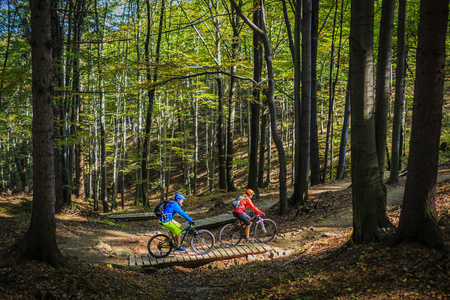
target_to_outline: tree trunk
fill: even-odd
[[[403,112],[404,92],[405,61],[405,29],[406,7],[406,0],[399,0],[397,35],[397,57],[396,74],[395,93],[394,112],[392,132],[392,140],[391,161],[390,176],[387,184],[399,184],[399,177],[401,150],[401,133]]]
[[[30,0],[31,12],[31,33],[32,65],[33,116],[32,125],[33,147],[33,176],[34,188],[31,221],[27,232],[23,238],[15,243],[5,254],[14,257],[17,263],[24,259],[33,259],[46,262],[57,268],[69,266],[57,246],[56,237],[54,178],[53,135],[53,121],[52,98],[53,94],[52,69],[51,16],[51,0]]]
[[[445,47],[449,8],[448,0],[422,0],[420,8],[420,20],[418,33],[417,64],[417,70],[414,99],[410,145],[410,153],[408,161],[408,176],[406,184],[402,210],[398,229],[395,236],[396,241],[417,241],[434,248],[441,249],[448,248],[444,243],[441,232],[437,223],[437,214],[435,206],[436,184],[439,158],[438,158],[443,102],[445,71],[446,47]]]
[[[258,33],[254,32],[253,35],[253,47],[254,51],[253,53],[254,61],[253,78],[256,83],[253,88],[253,98],[251,102],[251,118],[250,141],[249,167],[248,182],[248,187],[254,190],[255,194],[255,198],[259,198],[259,193],[257,184],[258,174],[258,144],[259,138],[260,116],[260,88],[259,84],[261,80],[262,69],[263,65],[263,52],[261,44],[261,39]],[[254,10],[253,21],[255,25],[261,28],[261,17],[260,0],[254,0]]]
[[[258,178],[258,187],[260,188],[264,188],[264,177],[265,151],[265,147],[267,142],[266,139],[266,135],[267,129],[266,131],[267,123],[267,110],[268,109],[264,108],[261,115],[260,139],[259,156]]]
[[[219,189],[224,190],[226,189],[226,185],[225,160],[224,135],[224,131],[223,126],[224,128],[223,113],[224,115],[223,106],[223,99],[222,82],[220,78],[216,78],[217,85],[218,91],[217,90],[218,98],[218,111],[219,109],[218,122],[217,142],[218,150],[219,172]]]
[[[322,182],[326,182],[327,175],[328,169],[329,151],[330,145],[330,138],[332,130],[332,125],[334,114],[334,100],[333,77],[334,58],[335,38],[335,33],[337,13],[338,5],[336,1],[334,8],[335,9],[333,21],[333,26],[331,41],[330,67],[329,74],[329,107],[328,112],[327,127],[325,147],[324,162],[323,171]]]
[[[236,103],[235,105],[236,93],[236,80],[232,75],[230,78],[229,99],[228,103],[229,107],[227,135],[227,157],[226,161],[227,181],[227,189],[229,193],[236,190],[234,185],[233,162],[233,157],[234,149],[233,145],[234,139],[235,115],[235,111]],[[232,13],[231,22],[233,30],[233,42],[231,46],[232,50],[232,61],[235,62],[238,56],[239,26],[239,18]],[[236,63],[232,65],[230,73],[233,75],[237,73],[237,69]]]
[[[318,37],[319,2],[319,0],[312,0],[312,10],[311,33],[311,128],[310,155],[311,175],[310,182],[311,186],[316,185],[321,183],[320,174],[320,161],[319,157],[318,134],[317,109],[317,59]]]
[[[345,178],[345,168],[347,152],[348,134],[350,120],[351,108],[350,103],[350,99],[349,82],[347,86],[346,96],[344,110],[344,116],[341,134],[340,146],[339,155],[339,160],[336,175],[337,180]]]
[[[394,20],[395,0],[383,0],[382,5],[382,11],[380,23],[380,29],[378,57],[376,84],[376,104],[375,113],[376,141],[379,170],[382,181],[384,177],[386,149],[387,126],[388,118],[388,109],[390,97],[391,64],[391,58],[393,26]]]
[[[308,197],[309,170],[310,154],[310,143],[311,121],[311,13],[312,7],[311,0],[303,0],[302,38],[302,95],[301,138],[300,172],[298,182],[299,180],[300,194],[299,194],[301,202],[297,204],[306,204]]]
[[[51,12],[51,20],[52,40],[54,44],[52,56],[53,58],[53,83],[56,88],[61,88],[63,84],[62,53],[62,48],[61,44],[62,40],[62,35],[59,16],[57,10],[53,9]],[[54,147],[54,162],[55,184],[55,209],[56,213],[60,212],[62,208],[63,200],[63,154],[60,147]],[[60,142],[62,132],[61,129],[61,112],[62,106],[61,101],[62,93],[54,91],[54,98],[53,115],[54,125],[54,139],[55,143]],[[57,8],[59,1],[57,0],[51,0],[51,7]]]
[[[377,241],[381,238],[381,228],[388,225],[386,213],[386,191],[378,171],[378,162],[376,154],[373,83],[373,27],[374,5],[373,0],[365,0],[363,1],[352,1],[351,6],[350,60],[351,117],[352,189],[353,221],[353,234],[351,239],[354,244],[367,243]]]
[[[142,168],[142,199],[144,208],[148,208],[149,204],[147,195],[148,189],[148,177],[147,162],[149,150],[150,133],[152,120],[153,106],[156,90],[155,88],[151,88],[148,93],[148,103],[147,110],[145,132],[141,160]],[[162,1],[160,14],[158,34],[155,55],[155,66],[153,72],[153,77],[152,79],[149,61],[150,61],[149,45],[150,41],[150,25],[151,21],[150,16],[150,1],[147,0],[147,35],[145,43],[145,51],[146,61],[148,65],[147,72],[147,79],[148,83],[157,81],[158,75],[158,66],[160,58],[160,50],[162,35],[162,30],[164,18],[165,0]]]
[[[301,171],[302,149],[302,136],[303,132],[302,123],[302,92],[301,88],[302,78],[301,50],[302,22],[301,14],[302,12],[302,0],[296,0],[295,5],[295,16],[294,34],[293,38],[289,35],[291,54],[294,65],[294,96],[295,124],[295,128],[294,165],[293,169],[295,181],[294,182],[294,192],[289,200],[289,204],[295,207],[298,207],[303,204],[305,200],[302,194],[300,176]],[[291,32],[289,25],[287,13],[285,9],[285,18],[289,33]]]

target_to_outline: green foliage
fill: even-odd
[[[145,3],[140,0],[139,7],[122,0],[98,3],[98,14],[84,14],[81,41],[76,47],[67,43],[62,44],[62,59],[54,62],[54,66],[64,68],[63,86],[55,86],[54,105],[64,110],[55,128],[65,132],[65,136],[55,139],[55,148],[68,151],[81,144],[85,152],[86,174],[96,174],[92,163],[100,154],[100,120],[104,117],[107,157],[108,181],[112,180],[112,170],[116,162],[126,177],[133,178],[141,164],[142,142],[149,102],[148,95],[150,89],[155,88],[150,138],[151,148],[148,158],[148,168],[153,173],[152,188],[158,188],[161,183],[155,179],[157,174],[170,172],[173,177],[189,170],[192,178],[195,162],[201,175],[198,179],[205,182],[210,153],[218,149],[210,149],[212,138],[216,139],[218,114],[217,78],[222,81],[225,129],[228,119],[229,75],[213,73],[217,71],[229,72],[232,66],[237,65],[237,76],[253,78],[253,32],[240,20],[237,58],[232,59],[233,32],[229,17],[230,6],[228,1],[209,6],[203,2],[167,2],[162,28],[163,34],[158,65],[155,56],[159,18],[160,2],[150,5],[149,20]],[[8,15],[8,6],[0,6],[0,59],[0,160],[8,174],[14,167],[12,159],[16,145],[31,145],[32,96],[31,91],[31,61],[29,39],[29,14],[28,1],[11,2]],[[333,148],[338,148],[348,75],[350,20],[350,2],[328,1],[320,1],[317,70],[318,89],[317,89],[320,155],[323,156],[325,132],[332,81],[336,80]],[[288,46],[288,38],[281,2],[265,3],[268,35],[270,40],[275,77],[277,109],[287,108],[283,118],[279,119],[279,129],[283,133],[294,128],[293,100],[294,80],[292,55]],[[415,74],[415,55],[420,0],[408,1],[406,26],[407,68],[405,81],[406,117],[405,145],[409,144],[409,131]],[[247,166],[248,114],[248,106],[252,99],[253,82],[245,79],[237,79],[237,94],[233,101],[236,105],[234,147],[243,147],[233,158],[233,167]],[[377,50],[382,1],[376,1],[375,6],[375,55]],[[75,62],[80,62],[81,93],[75,85]],[[79,119],[74,119],[77,101],[82,100],[84,110]],[[247,1],[242,7],[243,12],[252,18],[253,4]],[[448,140],[449,117],[443,121],[443,140]],[[287,139],[285,146],[290,160],[294,143]],[[294,11],[288,6],[290,24],[294,27]],[[149,42],[148,61],[145,55],[144,48],[147,37]],[[394,25],[393,63],[395,63],[396,37]],[[74,38],[63,31],[63,40],[68,41]],[[84,10],[94,12],[93,3],[89,3]],[[266,85],[266,70],[264,65],[262,87]],[[70,18],[61,19],[67,29]],[[9,182],[10,178],[0,178],[0,182]],[[197,138],[193,126],[198,123]],[[199,150],[193,145],[198,138]],[[338,151],[334,151],[333,160],[337,159]],[[125,128],[127,141],[122,141]],[[104,95],[104,108],[100,105]],[[157,83],[152,77],[157,74]],[[199,158],[195,161],[196,150]],[[331,51],[334,42],[333,58]],[[115,150],[119,155],[116,161]],[[100,23],[97,28],[97,16]],[[127,182],[139,182],[133,179]]]

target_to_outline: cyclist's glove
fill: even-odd
[[[191,224],[189,225],[194,225],[195,227],[196,223],[193,221],[189,223]]]
[[[263,211],[262,216],[265,216],[265,213]]]

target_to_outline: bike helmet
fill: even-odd
[[[246,192],[247,195],[251,196],[255,194],[255,192],[251,189],[247,189]]]
[[[177,200],[184,200],[186,199],[184,195],[180,193],[176,193],[174,196],[174,199]]]

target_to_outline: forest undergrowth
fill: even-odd
[[[77,238],[96,230],[124,232],[124,238],[116,241],[114,247],[121,244],[132,252],[141,250],[149,236],[136,234],[148,231],[153,225],[149,221],[129,222],[114,222],[92,211],[89,205],[82,203],[57,216],[57,234],[60,247],[70,263],[71,269],[57,270],[41,262],[29,261],[12,268],[0,269],[0,299],[450,299],[450,258],[444,254],[416,243],[404,244],[391,248],[381,248],[376,244],[348,247],[344,247],[351,235],[350,229],[339,235],[306,236],[302,241],[295,240],[298,250],[288,255],[272,259],[255,258],[250,260],[246,258],[218,261],[191,268],[177,266],[162,269],[132,270],[108,264],[101,264],[66,251],[63,247],[68,240]],[[312,196],[307,206],[299,210],[293,210],[287,215],[278,217],[278,206],[266,212],[278,225],[280,232],[278,239],[290,240],[293,236],[314,228],[320,220],[333,217],[338,212],[351,209],[351,190],[347,189],[336,192],[326,192]],[[1,195],[0,200],[0,251],[5,249],[24,234],[28,227],[31,210],[30,196],[21,195],[9,196]],[[450,242],[450,181],[438,184],[436,202],[440,227],[446,241]],[[199,213],[196,217],[219,214],[227,210],[229,204],[222,200],[232,196],[224,194],[220,196],[196,197],[186,208],[193,210],[209,204],[210,208],[207,212]],[[388,209],[388,215],[393,224],[397,225],[401,207],[392,204]],[[387,186],[389,190],[399,186]]]

